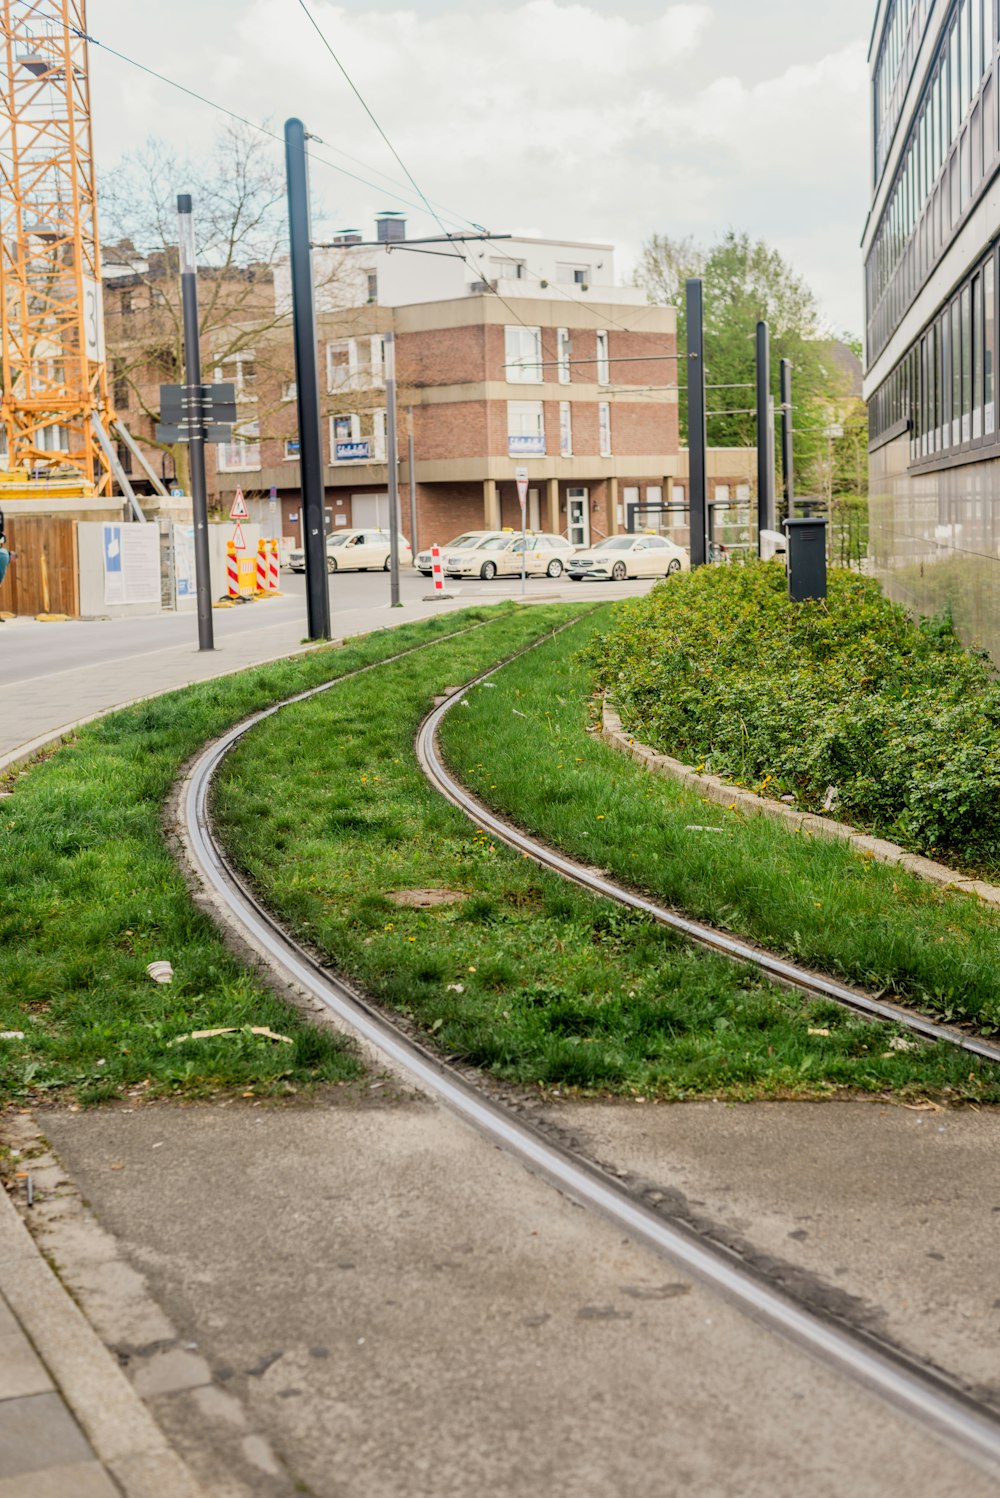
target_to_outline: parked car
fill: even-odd
[[[495,533],[483,530],[475,530],[464,533],[440,548],[442,559],[455,551],[475,546],[485,537]],[[418,553],[414,560],[413,566],[427,577],[432,576],[432,557],[431,550],[427,548]]]
[[[349,570],[390,570],[390,532],[375,527],[334,532],[326,537],[327,572],[331,573]],[[289,565],[292,571],[305,572],[305,550],[299,547],[290,553]],[[409,566],[412,560],[411,548],[405,536],[399,535],[399,566]]]
[[[444,571],[448,577],[478,576],[487,581],[498,576],[521,576],[523,552],[524,570],[527,575],[545,575],[552,578],[560,576],[573,551],[571,543],[561,536],[548,533],[529,533],[524,539],[520,533],[509,531],[486,532],[474,545],[454,551],[450,549],[443,553]]]
[[[610,536],[589,548],[581,548],[566,563],[567,575],[574,580],[592,579],[596,580],[663,577],[691,569],[688,551],[664,537],[652,534]]]

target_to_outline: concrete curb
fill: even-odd
[[[911,853],[889,841],[861,833],[852,827],[818,815],[798,811],[778,801],[730,784],[715,776],[697,772],[677,760],[638,743],[627,734],[616,711],[605,703],[602,708],[602,738],[611,746],[630,757],[652,772],[665,775],[705,798],[730,809],[734,808],[747,815],[759,815],[784,824],[789,828],[829,840],[845,842],[882,863],[901,867],[916,876],[947,889],[970,895],[989,905],[1000,907],[1000,887],[984,881],[972,879],[935,861]]]
[[[128,1498],[207,1498],[203,1490],[171,1447],[129,1381],[45,1261],[5,1191],[0,1188],[0,1282],[7,1302],[100,1459]]]

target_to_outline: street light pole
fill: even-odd
[[[771,435],[770,394],[770,349],[768,324],[759,320],[756,331],[756,401],[758,520],[758,557],[761,553],[761,531],[773,528],[773,498],[772,485],[773,463],[773,439]]]
[[[185,362],[185,409],[197,418],[189,423],[189,463],[192,495],[199,650],[214,650],[209,550],[207,527],[207,495],[204,430],[202,419],[202,384],[195,245],[191,194],[180,194],[177,198],[180,272]]]
[[[397,427],[395,333],[390,330],[385,335],[385,356],[387,447],[390,538],[390,607],[400,607],[399,550],[399,531],[400,525]]]
[[[692,568],[705,564],[707,560],[707,530],[706,417],[702,281],[696,278],[686,280],[686,312],[689,476],[689,522],[690,564]]]
[[[794,480],[791,360],[783,358],[780,363],[781,434],[783,484],[787,518],[794,518]]]
[[[292,118],[285,123],[286,164],[290,238],[290,260],[301,482],[301,502],[306,569],[308,638],[328,640],[331,636],[329,596],[326,565],[326,520],[315,315],[312,269],[309,194],[305,147],[306,132],[302,121]]]

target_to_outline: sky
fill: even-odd
[[[863,321],[860,240],[868,205],[869,99],[867,52],[875,0],[694,0],[656,5],[650,0],[482,0],[474,7],[456,0],[373,0],[349,8],[330,0],[305,1],[400,157],[448,230],[476,225],[519,235],[614,243],[619,281],[627,279],[653,233],[711,242],[729,228],[768,240],[812,287],[828,331],[861,334]],[[276,132],[295,114],[324,142],[310,171],[324,232],[352,226],[372,238],[375,213],[390,208],[406,211],[411,235],[439,232],[296,0],[88,0],[87,25],[96,40]],[[124,154],[151,135],[195,159],[209,152],[223,116],[96,46],[91,49],[93,126],[98,169],[112,173]],[[361,184],[326,161],[368,180]]]

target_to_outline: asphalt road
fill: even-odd
[[[45,623],[22,617],[0,625],[0,688],[101,663],[109,664],[174,649],[187,643],[197,650],[197,619],[193,610],[144,618],[80,620]],[[307,632],[304,574],[281,573],[282,597],[258,604],[212,611],[216,646],[259,639],[261,659],[282,652],[268,647],[269,638],[278,635],[297,643]],[[334,575],[328,579],[333,635],[356,628],[356,624],[338,626],[338,618],[385,606],[386,624],[404,621],[406,607],[419,604],[432,592],[430,580],[411,570],[401,575],[401,611],[390,614],[390,578],[383,572]],[[653,583],[588,584],[529,577],[525,586],[528,599],[619,597],[649,591]],[[484,582],[478,580],[448,584],[446,591],[457,602],[481,603],[522,596],[520,578]]]

